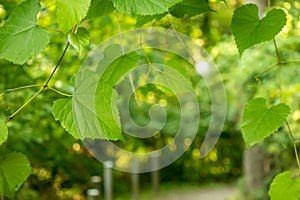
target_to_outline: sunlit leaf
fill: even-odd
[[[56,13],[58,24],[62,31],[66,34],[77,24],[83,19],[85,18],[88,12],[91,1],[92,0],[56,0],[56,5],[57,9]]]
[[[0,145],[4,143],[7,139],[8,135],[8,130],[6,124],[6,122],[2,120],[0,120]]]
[[[161,14],[167,12],[169,8],[177,3],[181,2],[183,0],[112,0],[115,6],[119,11],[127,14],[138,15],[148,15]]]
[[[90,36],[88,32],[85,28],[81,27],[79,27],[75,33],[70,33],[68,36],[68,40],[73,47],[81,54],[81,53],[84,49],[89,44],[90,40]]]
[[[240,55],[242,55],[245,50],[254,45],[263,42],[273,39],[282,29],[286,23],[286,15],[284,11],[280,9],[274,9],[270,10],[264,18],[259,19],[258,14],[258,7],[254,4],[247,4],[235,10],[231,23],[231,27]]]
[[[17,64],[23,64],[32,57],[36,55],[40,52],[45,49],[49,41],[48,32],[37,25],[37,15],[40,10],[40,6],[37,0],[28,0],[23,2],[11,13],[4,26],[0,27],[0,57]]]
[[[272,182],[269,189],[268,193],[271,199],[272,200],[281,200],[285,199],[292,200],[299,200],[300,196],[300,178],[292,179],[291,172],[289,171],[287,171],[277,175]]]
[[[89,19],[90,19],[106,15],[113,11],[115,9],[113,3],[112,4],[111,0],[91,0],[91,4],[86,18]]]
[[[248,102],[246,106],[243,114],[242,123],[242,134],[245,141],[249,146],[251,146],[261,141],[275,131],[286,121],[287,117],[290,113],[290,109],[287,105],[282,103],[268,108],[266,105],[266,100],[262,98],[257,98]]]
[[[170,8],[170,13],[174,16],[180,18],[186,17],[184,16],[190,17],[204,13],[212,10],[209,6],[206,0],[184,0],[183,2],[179,3],[174,6]]]
[[[14,197],[14,196],[16,192],[21,186],[25,181],[27,178],[31,173],[31,169],[30,164],[27,158],[23,154],[15,152],[13,152],[8,154],[0,156],[0,195],[2,195],[6,196],[10,198]]]
[[[70,98],[66,99],[60,99],[55,101],[53,105],[53,109],[52,112],[55,119],[55,120],[60,121],[61,124],[65,129],[67,131],[75,138],[77,139],[80,138],[78,134],[74,119],[72,105],[72,99]]]

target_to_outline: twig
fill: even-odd
[[[289,123],[287,121],[284,123],[286,123],[288,130],[290,138],[293,144],[294,151],[297,163],[299,171],[300,171],[300,161],[298,153],[296,143],[297,145],[297,139],[296,141],[291,130]]]
[[[20,87],[9,89],[4,90],[1,94],[0,92],[0,97],[6,93],[6,92],[10,92],[29,88],[38,87],[42,85],[40,84],[34,84],[32,85],[22,86]]]

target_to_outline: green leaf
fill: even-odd
[[[30,164],[27,158],[23,154],[15,152],[14,152],[1,156],[0,161],[0,195],[4,195],[10,198],[13,198],[16,192],[25,181],[27,178],[31,173],[31,169]]]
[[[71,134],[74,138],[78,139],[80,138],[78,134],[74,119],[73,112],[72,103],[72,99],[70,98],[66,99],[61,99],[57,100],[54,102],[52,112],[54,117],[56,121],[60,121],[61,124],[64,129]]]
[[[49,37],[48,32],[37,25],[37,15],[40,10],[40,6],[37,0],[28,0],[21,3],[10,15],[3,27],[0,27],[0,57],[17,64],[23,64],[32,57],[36,55],[40,52],[45,49],[49,41]]]
[[[96,111],[98,115],[98,121],[103,131],[108,138],[114,140],[123,139],[122,132],[120,128],[120,121],[116,102],[112,101],[114,93],[114,87],[123,76],[132,69],[137,66],[140,57],[137,53],[133,51],[133,52],[127,54],[119,58],[112,63],[104,72],[98,84],[96,92],[96,100],[97,104],[95,105]]]
[[[91,3],[86,19],[90,19],[103,16],[108,14],[114,10],[115,9],[113,3],[112,4],[111,0],[92,0]]]
[[[274,9],[270,10],[264,18],[259,19],[258,14],[258,7],[254,4],[247,4],[235,10],[231,23],[231,27],[240,55],[242,55],[245,50],[254,45],[263,42],[268,41],[274,38],[282,29],[286,23],[286,15],[284,11],[280,9]]]
[[[85,28],[81,27],[79,27],[75,33],[70,33],[68,36],[68,40],[73,47],[81,54],[81,53],[84,49],[89,44],[90,40],[90,36],[88,32]]]
[[[57,8],[56,13],[58,24],[62,31],[66,34],[76,25],[82,20],[85,18],[88,12],[91,1],[92,0],[56,0],[56,6]]]
[[[291,172],[289,171],[287,171],[277,175],[274,179],[270,186],[268,193],[271,199],[272,200],[281,200],[285,199],[292,200],[299,200],[300,196],[300,178],[294,179],[291,178]]]
[[[190,17],[204,13],[212,10],[209,6],[206,0],[184,0],[183,2],[179,3],[174,6],[170,8],[170,13],[174,16],[180,18],[186,17]]]
[[[262,98],[257,98],[248,102],[245,108],[242,120],[242,134],[245,141],[249,146],[251,146],[261,141],[275,131],[286,121],[287,117],[290,113],[290,107],[285,104],[281,103],[277,105],[267,108],[266,104],[266,100]]]
[[[183,0],[112,0],[115,6],[119,11],[127,14],[138,15],[148,15],[161,14],[167,12],[169,8],[177,3],[181,2]]]
[[[137,16],[136,28],[137,26],[138,28],[143,26],[145,24],[155,20],[157,21],[164,17],[167,13],[162,13],[164,14],[150,15],[145,15]]]
[[[97,87],[99,83],[99,76],[104,73],[105,69],[116,59],[121,55],[121,47],[118,45],[111,45],[106,48],[102,54],[98,58],[102,59],[98,63],[97,69],[82,69],[76,76],[75,86],[74,87],[75,89],[72,100],[73,104],[73,114],[78,133],[81,139],[87,138],[96,139],[110,139],[112,140],[123,139],[121,134],[120,127],[116,130],[116,127],[112,127],[112,130],[107,130],[104,128],[106,119],[100,116],[106,114],[97,112],[95,107],[102,106],[103,104],[107,107],[111,107],[111,104],[105,104],[111,96],[99,96],[95,95]],[[108,120],[112,116],[118,120],[117,115],[109,113]],[[110,86],[104,85],[103,86],[104,89],[111,89]],[[117,113],[116,106],[115,104],[113,109],[115,113]],[[103,98],[105,102],[100,102],[99,98]],[[113,122],[109,122],[106,124],[110,124]]]
[[[0,145],[1,145],[7,140],[8,134],[8,130],[6,124],[6,122],[2,120],[0,120]]]

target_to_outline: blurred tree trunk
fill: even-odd
[[[267,195],[264,190],[265,189],[265,185],[264,181],[268,174],[268,170],[265,169],[267,157],[268,157],[267,153],[262,149],[260,145],[254,145],[249,149],[244,152],[244,168],[245,184],[244,193],[245,191],[245,196],[247,200],[266,199],[268,198]],[[264,14],[266,10],[267,6],[267,0],[245,0],[244,3],[253,3],[258,5],[259,9],[259,15],[261,18]]]

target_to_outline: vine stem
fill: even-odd
[[[287,121],[285,122],[287,127],[288,127],[288,130],[290,138],[292,141],[295,155],[299,171],[300,173],[300,161],[298,153],[296,143],[297,145],[297,142],[294,137],[289,124]]]
[[[65,94],[55,89],[48,86],[51,80],[59,67],[61,62],[63,59],[70,45],[70,44],[68,41],[57,63],[51,73],[48,79],[46,80],[44,85],[29,99],[20,107],[12,114],[7,118],[8,121],[12,119],[16,115],[30,103],[44,90],[47,88],[48,88],[62,95],[67,96],[71,96],[67,94]],[[15,90],[27,88],[35,86],[33,85],[31,86],[25,86],[13,89],[9,89],[9,91],[13,91]],[[76,31],[77,27],[77,25],[73,28],[72,33],[73,33]]]
[[[20,87],[9,89],[4,90],[1,94],[0,92],[0,97],[6,93],[6,92],[10,92],[19,90],[26,89],[30,88],[37,87],[41,86],[41,84],[34,84],[32,85],[22,86]]]
[[[282,68],[282,64],[278,48],[277,44],[275,39],[273,39],[273,41],[275,48],[276,53],[278,61],[278,75],[279,87],[280,99],[282,102],[282,78],[281,74]]]
[[[281,102],[283,100],[282,87],[282,74],[281,76],[282,70],[282,63],[278,48],[277,44],[275,39],[273,39],[273,41],[275,48],[276,53],[278,61],[278,71],[279,87],[280,95],[279,93],[280,99]],[[293,144],[293,147],[297,163],[299,172],[300,172],[300,161],[298,153],[296,143],[297,145],[297,142],[293,135],[293,134],[288,121],[285,121],[286,127],[287,125],[289,135],[291,140]]]
[[[55,67],[47,80],[43,86],[43,88],[47,88],[50,81],[57,70],[59,66],[67,51],[69,47],[70,43],[68,41],[67,43],[62,54],[59,59]]]

